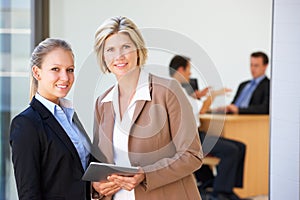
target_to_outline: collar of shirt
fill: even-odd
[[[255,79],[254,80],[256,85],[257,85],[267,76],[263,75],[259,77]]]
[[[60,106],[48,100],[42,96],[38,93],[36,93],[35,96],[35,98],[41,102],[55,117],[55,113],[57,109],[62,109],[66,115],[68,119],[69,122],[71,122],[74,114],[74,111],[72,103],[70,100],[64,98],[60,98],[59,101]]]
[[[149,86],[149,73],[148,73],[141,69],[140,71],[139,78],[136,90],[136,92],[131,102],[135,102],[139,100],[151,101],[150,91]],[[114,95],[118,93],[118,87],[118,83],[116,83],[112,90],[103,98],[101,102],[112,102],[113,100]],[[117,93],[115,93],[116,91]]]

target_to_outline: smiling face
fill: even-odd
[[[70,90],[74,81],[74,61],[73,57],[72,52],[64,50],[60,48],[56,48],[47,54],[44,58],[40,68],[36,66],[33,67],[32,70],[34,76],[38,82],[38,88],[37,90],[40,95],[49,100],[57,104],[60,100],[58,99],[66,96]]]
[[[115,33],[107,38],[104,45],[104,59],[107,66],[110,71],[119,79],[126,74],[131,71],[137,68],[137,61],[138,57],[137,50],[135,45],[128,35],[125,33]]]

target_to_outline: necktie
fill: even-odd
[[[238,107],[248,107],[249,102],[256,84],[255,80],[254,79],[249,83],[251,84],[247,84],[238,97],[234,104]]]

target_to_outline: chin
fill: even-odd
[[[61,93],[57,95],[58,98],[62,98],[66,97],[68,93]]]

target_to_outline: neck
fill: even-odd
[[[139,79],[140,69],[138,68],[135,69],[129,72],[125,75],[120,78],[118,78],[119,92],[119,93],[121,96],[126,95],[124,96],[130,95],[134,92],[137,86],[138,81]]]
[[[263,75],[260,75],[256,77],[252,78],[254,79],[261,78],[259,77],[265,76],[265,74],[261,74]]]
[[[46,97],[48,96],[44,94],[38,90],[37,89],[37,93],[44,98],[58,105],[59,105],[59,98],[54,98]]]

